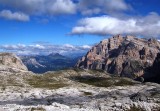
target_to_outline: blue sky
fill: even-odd
[[[127,34],[141,36],[150,37],[154,37],[159,38],[160,34],[160,1],[158,0],[93,0],[76,0],[14,0],[0,0],[0,31],[1,35],[0,48],[1,51],[5,51],[14,52],[20,54],[26,54],[31,53],[40,54],[45,50],[46,54],[49,46],[53,46],[48,53],[53,52],[67,53],[69,49],[76,52],[87,51],[91,46],[108,37],[113,35],[120,34]],[[57,50],[53,49],[58,46]]]
[[[65,20],[65,18],[62,20],[61,21],[62,18],[57,19],[56,17],[56,20],[51,20],[47,22],[49,23],[40,23],[40,22],[36,20],[32,20],[28,22],[11,21],[5,20],[0,20],[0,23],[2,27],[0,27],[1,33],[1,38],[2,36],[0,43],[3,44],[19,44],[17,43],[29,44],[35,42],[49,42],[57,45],[58,44],[60,45],[68,43],[74,45],[92,44],[97,42],[104,38],[91,35],[87,35],[87,39],[85,35],[68,35],[73,25],[72,21],[66,18]],[[62,21],[64,20],[64,22]],[[93,38],[94,36],[94,40]]]

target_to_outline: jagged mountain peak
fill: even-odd
[[[61,55],[58,53],[51,53],[48,55]]]
[[[66,57],[58,53],[51,53],[47,56],[59,57]]]
[[[127,77],[132,78],[134,78],[142,76],[146,73],[146,70],[147,68],[152,66],[157,55],[160,51],[160,44],[158,40],[154,39],[146,39],[138,38],[134,36],[126,35],[128,36],[117,35],[107,39],[103,40],[98,44],[93,47],[92,48],[91,50],[87,52],[88,53],[77,62],[76,67],[87,69],[94,69],[103,70],[109,73]]]

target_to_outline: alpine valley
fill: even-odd
[[[33,72],[36,73],[44,73],[48,71],[54,71],[70,68],[74,67],[74,66],[78,60],[79,59],[83,56],[76,55],[78,56],[70,57],[61,55],[58,53],[52,53],[48,55],[31,55],[33,56],[26,55],[22,56],[24,55],[19,56],[22,60],[25,65],[27,66],[28,70]]]
[[[160,0],[0,0],[0,86],[0,111],[160,111]]]
[[[24,56],[21,56],[22,60],[14,54],[8,53],[0,53],[0,110],[3,111],[160,111],[160,86],[159,82],[160,62],[159,49],[160,43],[155,39],[140,39],[133,36],[125,36],[117,35],[105,40],[101,41],[98,45],[93,46],[84,57],[83,57],[76,63],[75,68],[70,68],[56,71],[52,71],[46,72],[42,74],[36,74],[32,72],[27,69],[31,65],[38,70],[38,69],[45,68],[44,72],[55,67],[45,64],[56,64],[65,63],[64,66],[69,67],[72,65],[69,61],[68,65],[67,63],[69,59],[59,54],[51,54],[47,56],[32,56],[28,57]],[[134,81],[139,78],[141,80]],[[22,63],[24,62],[26,66]]]

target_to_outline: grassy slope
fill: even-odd
[[[0,85],[1,87],[14,86],[22,87],[26,86],[30,86],[34,88],[40,88],[55,89],[67,86],[74,83],[79,84],[85,84],[92,85],[97,87],[101,87],[120,86],[129,85],[133,85],[136,83],[132,80],[127,78],[113,77],[101,71],[89,70],[71,69],[66,69],[68,70],[64,70],[53,72],[48,72],[44,74],[39,75],[33,74],[24,74],[20,73],[6,74],[0,75]]]
[[[30,85],[36,88],[46,88],[53,89],[68,86],[71,82],[70,83],[67,81],[79,82],[77,83],[82,83],[99,87],[103,87],[118,86],[130,85],[134,85],[136,83],[132,80],[127,78],[113,77],[112,77],[108,75],[103,72],[87,70],[88,71],[82,70],[73,70],[67,69],[69,70],[63,70],[55,72],[49,72],[45,74],[41,75],[31,75],[33,76],[27,79],[26,80]]]

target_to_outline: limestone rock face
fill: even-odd
[[[132,78],[140,77],[140,76],[144,75],[145,71],[145,69],[152,66],[154,62],[158,52],[160,52],[160,44],[157,40],[153,39],[145,39],[137,38],[133,36],[129,36],[124,37],[120,35],[117,35],[102,41],[97,45],[96,45],[81,59],[77,62],[76,67],[81,68],[88,69],[92,69],[103,70],[109,73],[114,74],[118,74],[118,75],[127,77]]]
[[[27,68],[17,56],[11,53],[0,53],[0,69],[2,70],[3,69],[4,70],[8,68],[13,68],[21,70],[27,70],[25,71],[29,70]]]

